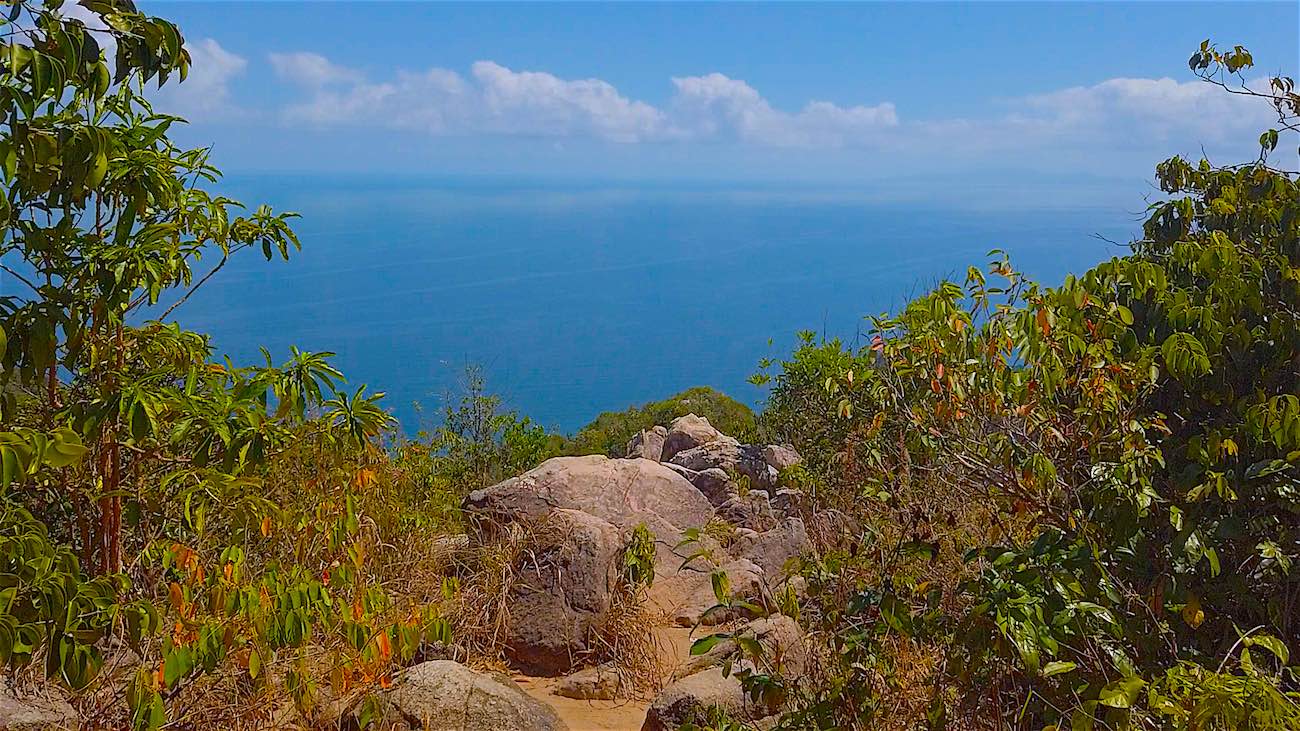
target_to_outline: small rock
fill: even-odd
[[[665,427],[656,425],[651,429],[641,431],[629,441],[625,454],[627,458],[643,458],[658,462],[662,461],[665,443],[669,432]]]
[[[725,470],[718,468],[710,468],[694,473],[692,478],[688,478],[695,487],[709,499],[710,503],[716,507],[720,506],[737,495],[739,491],[737,486]]]
[[[611,700],[616,697],[619,686],[619,677],[616,669],[610,662],[574,673],[561,680],[554,690],[554,694],[564,697],[582,700]]]
[[[507,677],[475,671],[453,661],[438,660],[423,663],[410,668],[401,675],[386,696],[392,721],[405,721],[411,728],[432,731],[497,731],[504,729],[523,731],[566,731],[568,727],[551,707],[531,697]]]
[[[772,507],[779,514],[783,516],[801,516],[805,503],[804,493],[799,489],[784,488],[776,491],[775,496],[772,500]]]
[[[766,463],[779,472],[802,462],[802,457],[789,445],[767,445],[761,449],[762,458]]]

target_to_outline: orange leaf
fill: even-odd
[[[377,644],[381,657],[385,659],[389,658],[391,655],[391,644],[386,631],[381,631],[377,636]]]
[[[165,689],[166,685],[165,680],[165,658],[160,663],[155,675],[155,680],[157,687]]]
[[[179,612],[184,604],[184,599],[182,590],[179,584],[175,582],[171,582],[169,586],[169,598],[173,608]]]
[[[1043,308],[1040,308],[1037,313],[1037,322],[1044,336],[1049,334],[1051,327],[1047,310]]]
[[[268,516],[262,519],[260,529],[261,527],[261,533],[263,537],[269,537],[272,527],[272,523],[270,517]]]

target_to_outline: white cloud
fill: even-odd
[[[372,124],[449,135],[489,135],[545,137],[589,137],[619,143],[676,140],[732,139],[766,145],[789,146],[847,145],[867,142],[875,131],[898,125],[893,105],[842,107],[826,102],[813,102],[794,115],[775,109],[745,82],[717,74],[672,79],[677,92],[664,108],[628,98],[610,83],[599,79],[565,80],[547,72],[514,70],[488,60],[473,63],[468,79],[451,70],[434,68],[422,73],[399,72],[391,81],[372,82],[315,54],[275,54],[270,58],[279,75],[311,91],[307,99],[283,110],[287,121],[318,126]]]
[[[672,102],[673,117],[696,137],[733,136],[742,141],[778,146],[812,147],[817,146],[838,146],[871,142],[875,133],[899,124],[894,104],[886,102],[872,107],[858,106],[846,108],[824,101],[811,101],[800,112],[793,114],[776,110],[752,87],[746,83],[715,72],[704,76],[673,78],[676,94]]]
[[[571,80],[540,71],[517,71],[487,60],[473,64],[467,76],[441,67],[418,73],[398,72],[384,81],[372,81],[356,70],[342,67],[315,53],[275,54],[270,58],[279,76],[302,88],[304,98],[279,110],[286,123],[317,127],[352,126],[386,127],[449,136],[497,136],[595,139],[619,143],[662,142],[725,142],[773,148],[859,148],[881,159],[928,161],[985,157],[1015,165],[1031,153],[1041,160],[1064,157],[1101,166],[1121,150],[1146,160],[1146,151],[1196,153],[1199,146],[1248,153],[1254,137],[1273,120],[1267,104],[1233,95],[1198,80],[1115,78],[1091,85],[1001,100],[1001,112],[980,117],[950,116],[928,119],[902,119],[893,102],[845,106],[826,101],[810,101],[798,110],[780,110],[747,82],[718,73],[671,78],[672,93],[661,106],[630,98],[607,81],[595,78]]]
[[[187,117],[203,114],[207,117],[220,116],[242,116],[245,112],[232,101],[229,85],[231,80],[243,73],[247,67],[246,59],[225,49],[215,39],[206,38],[186,42],[192,61],[186,80],[181,84],[176,76],[153,95],[155,105],[159,110]]]
[[[295,52],[293,53],[270,53],[269,59],[276,74],[281,77],[310,88],[319,88],[334,84],[358,83],[364,80],[363,75],[356,71],[335,64],[320,54],[309,52]]]

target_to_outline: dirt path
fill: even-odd
[[[514,680],[529,695],[554,708],[572,731],[640,731],[650,699],[620,699],[609,701],[571,699],[556,695],[552,691],[561,679],[518,676]],[[670,678],[673,672],[688,658],[691,641],[689,628],[662,626],[654,630],[660,650],[665,679]]]

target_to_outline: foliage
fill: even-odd
[[[490,392],[480,367],[470,367],[466,369],[463,392],[457,397],[448,396],[441,424],[428,436],[428,448],[434,462],[432,468],[435,474],[446,482],[456,494],[457,501],[471,490],[488,485],[531,468],[558,452],[561,439],[526,417],[504,409],[501,397]]]
[[[1272,728],[1295,713],[1286,648],[1300,646],[1300,580],[1291,569],[1300,555],[1298,467],[1300,456],[1300,183],[1267,163],[1278,134],[1265,133],[1259,161],[1223,169],[1173,158],[1156,169],[1166,199],[1154,203],[1133,251],[1049,289],[1022,278],[997,251],[987,270],[970,269],[963,283],[945,282],[895,315],[872,318],[872,340],[858,352],[808,336],[775,375],[764,426],[793,441],[824,488],[817,505],[858,511],[872,526],[847,553],[832,553],[809,567],[810,602],[802,608],[830,639],[835,666],[784,721],[790,726],[827,728],[886,722],[875,715],[900,670],[893,660],[904,646],[932,645],[942,653],[925,702],[912,705],[908,722],[941,723],[951,711],[1019,727],[1214,723]],[[1240,627],[1253,627],[1252,641],[1281,649],[1269,671],[1238,661],[1238,673],[1213,672]],[[1221,54],[1206,43],[1191,62],[1211,82],[1216,64],[1233,74],[1251,63],[1243,49]],[[1292,84],[1283,78],[1270,86],[1283,130],[1294,129]],[[1269,719],[1243,716],[1260,692],[1259,707],[1278,709]]]
[[[614,457],[623,457],[629,441],[640,432],[658,425],[665,426],[678,417],[692,413],[707,418],[719,431],[743,440],[755,433],[756,417],[748,406],[709,387],[694,387],[663,400],[630,407],[622,412],[604,412],[572,436],[564,446],[564,453],[572,455],[603,454]]]
[[[623,578],[626,584],[635,587],[649,587],[654,582],[656,549],[654,535],[644,523],[640,523],[633,530],[623,551],[622,560]]]

